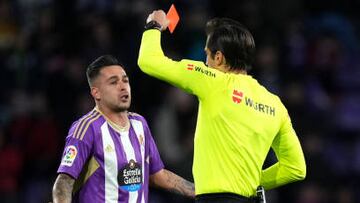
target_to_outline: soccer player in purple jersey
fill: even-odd
[[[194,184],[165,169],[147,123],[143,117],[137,114],[128,112],[131,101],[131,94],[129,80],[123,67],[113,56],[106,55],[100,57],[89,65],[86,72],[91,92],[96,104],[94,109],[73,123],[69,131],[61,163],[58,170],[59,174],[53,186],[53,203],[87,202],[98,203],[148,203],[149,181],[153,185],[194,199]]]

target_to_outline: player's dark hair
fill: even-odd
[[[231,70],[245,70],[247,71],[251,69],[251,65],[254,59],[255,51],[255,43],[252,35],[248,29],[240,23],[234,20],[226,18],[215,18],[207,22],[206,27],[207,43],[207,47],[211,53],[211,57],[214,58],[216,51],[220,51],[225,57],[227,65],[229,65]]]
[[[99,74],[101,69],[107,66],[118,65],[122,67],[124,67],[114,56],[110,55],[104,55],[99,57],[95,60],[87,67],[86,74],[89,85],[91,86],[92,82],[97,78]]]

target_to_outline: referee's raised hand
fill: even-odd
[[[146,23],[148,23],[152,21],[155,21],[161,25],[161,29],[159,30],[163,31],[166,30],[167,26],[168,27],[170,21],[167,19],[166,14],[163,10],[154,10],[150,15],[149,13],[148,19],[147,17]]]

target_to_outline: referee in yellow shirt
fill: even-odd
[[[253,202],[257,187],[261,185],[267,190],[292,182],[305,179],[306,173],[306,165],[300,143],[292,125],[286,109],[278,97],[259,84],[256,79],[247,74],[253,60],[255,51],[255,44],[251,33],[241,24],[230,19],[216,18],[209,21],[206,26],[207,41],[205,49],[207,57],[206,64],[199,61],[188,60],[174,61],[165,56],[161,47],[161,31],[165,30],[169,23],[163,10],[157,10],[149,15],[142,38],[138,61],[139,66],[143,72],[180,88],[189,93],[196,95],[199,101],[199,108],[194,143],[193,175],[195,184],[196,202],[201,203],[218,203]],[[271,147],[275,152],[278,162],[262,171],[263,163]]]

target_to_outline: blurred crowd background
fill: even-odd
[[[97,57],[104,54],[113,54],[124,63],[131,82],[133,98],[131,110],[141,114],[148,120],[162,157],[167,167],[192,181],[191,171],[194,133],[197,113],[197,99],[140,72],[136,64],[142,31],[146,17],[154,9],[168,9],[172,2],[176,4],[181,20],[174,34],[163,33],[163,47],[168,56],[176,59],[189,58],[199,60],[205,60],[204,48],[205,42],[204,26],[207,20],[213,17],[228,17],[236,19],[248,27],[254,35],[257,46],[256,60],[251,74],[270,90],[279,95],[288,109],[295,128],[301,141],[307,162],[307,177],[305,181],[267,192],[270,203],[344,203],[359,202],[360,180],[360,29],[359,0],[268,0],[220,0],[180,0],[176,1],[156,0],[0,0],[0,203],[24,202],[29,203],[47,202],[51,200],[51,191],[56,175],[68,129],[72,122],[93,108],[94,104],[90,96],[85,74],[85,67]],[[173,194],[153,189],[150,196],[151,203],[168,203],[193,202]],[[270,153],[265,165],[274,163],[274,154]]]

